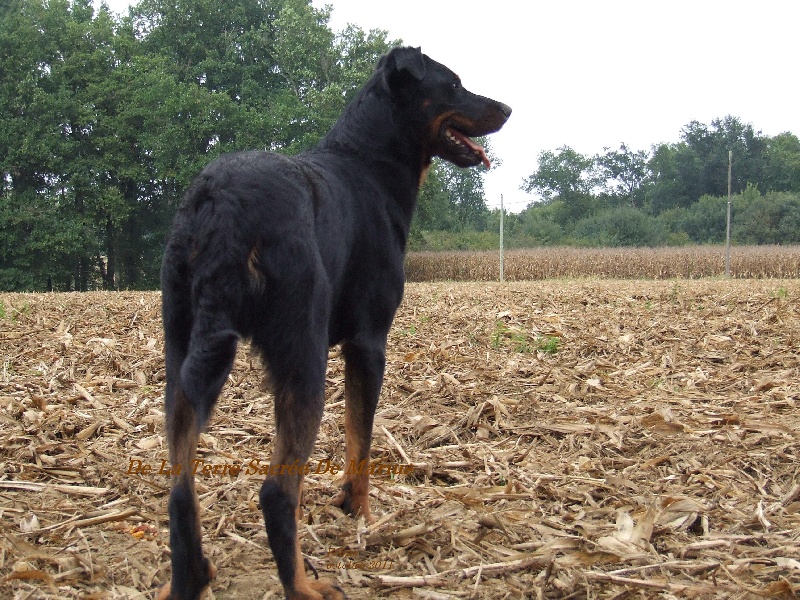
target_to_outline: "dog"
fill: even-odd
[[[374,73],[316,148],[293,157],[255,151],[224,154],[206,166],[191,184],[174,219],[162,265],[162,313],[165,338],[166,386],[166,428],[172,473],[169,513],[172,578],[160,591],[158,599],[196,600],[217,573],[201,547],[202,530],[192,468],[197,442],[231,370],[239,339],[249,338],[264,360],[274,398],[276,428],[270,474],[262,484],[259,497],[269,541],[286,597],[292,600],[341,600],[347,596],[329,580],[307,578],[297,532],[303,473],[284,466],[308,463],[323,415],[328,347],[339,343],[345,360],[345,463],[368,467],[350,470],[334,503],[350,514],[374,522],[368,503],[369,465],[373,421],[384,374],[387,336],[404,290],[404,253],[418,193],[434,155],[466,168],[490,163],[482,147],[470,138],[499,131],[512,112],[507,105],[466,91],[455,73],[423,54],[419,48],[395,48],[380,59]]]

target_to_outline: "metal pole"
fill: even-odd
[[[501,193],[500,216],[500,281],[503,282],[504,280],[504,199]]]
[[[725,273],[726,277],[730,277],[730,254],[731,248],[730,244],[731,222],[731,191],[732,169],[732,150],[729,150],[728,181],[728,191],[727,214],[726,239]]]

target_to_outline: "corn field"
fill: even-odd
[[[594,277],[609,279],[658,279],[681,278],[692,279],[725,275],[725,250],[723,246],[690,246],[659,248],[584,248],[550,247],[508,251],[505,256],[505,279],[510,281],[541,280],[555,278]],[[406,262],[406,279],[415,282],[438,281],[495,281],[499,279],[499,251],[466,251],[462,252],[429,252],[409,253]],[[744,246],[731,249],[731,276],[735,278],[800,278],[800,246]]]

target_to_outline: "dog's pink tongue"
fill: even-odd
[[[483,163],[487,169],[491,168],[491,163],[486,154],[483,147],[478,144],[471,139],[455,129],[448,130],[460,141],[467,146],[474,152],[480,156]]]

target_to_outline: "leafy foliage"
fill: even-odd
[[[797,203],[800,196],[800,140],[792,133],[784,133],[772,138],[764,136],[735,117],[729,116],[706,125],[695,121],[684,126],[679,143],[657,145],[649,152],[632,150],[625,145],[593,157],[583,156],[567,146],[540,154],[538,170],[523,182],[521,189],[540,195],[541,201],[532,203],[526,211],[509,219],[511,246],[567,244],[598,246],[649,246],[723,242],[725,238],[727,197],[728,153],[732,151],[733,239],[735,243],[776,244],[795,243],[800,233]]]
[[[604,211],[593,216],[578,221],[574,227],[573,234],[577,244],[608,247],[629,246],[655,246],[662,245],[664,241],[664,234],[661,228],[661,224],[653,217],[631,206],[623,206]]]
[[[119,20],[103,8],[95,12],[92,0],[13,0],[0,6],[0,73],[0,176],[0,289],[156,288],[163,243],[171,216],[188,181],[214,156],[234,149],[261,148],[290,153],[307,148],[323,135],[390,45],[384,31],[365,32],[352,26],[337,35],[328,28],[329,9],[316,10],[308,0],[236,0],[224,4],[211,0],[143,0]]]
[[[4,74],[0,82],[0,290],[156,288],[166,232],[182,193],[193,176],[216,155],[233,150],[259,148],[291,154],[313,146],[330,127],[372,71],[379,57],[399,41],[388,41],[386,31],[365,31],[352,25],[337,33],[328,28],[330,8],[316,9],[309,0],[234,0],[223,4],[213,0],[142,0],[120,19],[103,8],[95,12],[92,0],[11,0],[0,7],[0,71]],[[464,231],[463,247],[478,239],[469,232],[486,230],[489,212],[485,203],[481,170],[461,170],[437,160],[421,193],[412,244],[424,245],[437,237],[429,231]]]

